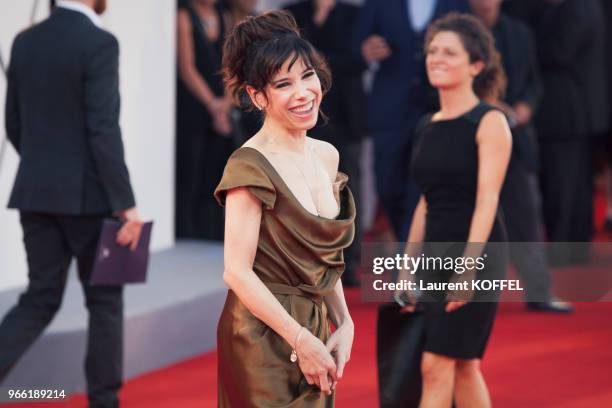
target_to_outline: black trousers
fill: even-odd
[[[542,181],[545,219],[549,240],[563,242],[587,242],[591,240],[592,228],[592,190],[593,179],[591,151],[591,146],[589,139],[583,140],[551,142],[541,141]]]
[[[501,205],[506,225],[510,247],[511,260],[515,267],[525,286],[527,301],[548,301],[550,297],[551,281],[546,252],[543,244],[537,244],[544,240],[541,231],[542,222],[540,214],[541,208],[540,192],[537,175],[534,171],[529,170],[523,161],[513,156],[508,168],[501,195]],[[511,244],[513,243],[526,243],[524,244]]]
[[[29,283],[25,292],[21,294],[18,303],[9,311],[0,324],[0,382],[4,379],[10,370],[51,321],[61,304],[70,262],[74,256],[77,260],[80,280],[84,293],[89,314],[87,351],[85,365],[89,403],[91,408],[115,407],[119,405],[117,393],[122,384],[123,311],[122,286],[90,286],[88,283],[95,255],[97,243],[104,217],[100,215],[92,216],[68,216],[21,212],[21,217],[29,274]]]
[[[541,180],[543,196],[543,210],[548,240],[554,242],[590,242],[592,237],[593,209],[593,179],[591,138],[585,136],[571,140],[551,140],[544,138],[540,140],[541,170]],[[586,262],[589,256],[588,251],[588,246],[583,246],[584,250],[576,249],[562,253],[549,254],[552,263],[559,266]]]
[[[412,158],[412,138],[405,136],[406,132],[411,134],[413,130],[412,126],[409,131],[392,130],[378,131],[373,131],[371,135],[374,143],[374,170],[376,189],[379,201],[389,221],[396,240],[402,242],[406,240],[412,220],[413,213],[418,203],[420,195],[419,189],[412,179],[410,172],[410,165]]]

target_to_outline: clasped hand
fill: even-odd
[[[329,396],[335,388],[338,381],[342,378],[345,365],[349,361],[354,334],[354,329],[352,324],[340,325],[329,338],[326,345],[308,331],[296,345],[299,366],[309,385],[315,385]]]

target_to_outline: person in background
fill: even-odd
[[[304,0],[286,7],[294,16],[303,34],[327,60],[334,78],[334,83],[321,105],[322,112],[328,117],[327,121],[320,119],[318,125],[308,132],[311,136],[329,142],[338,149],[341,157],[340,170],[349,176],[349,182],[357,207],[359,207],[361,182],[361,159],[363,140],[365,136],[365,96],[361,77],[366,67],[361,61],[354,59],[351,50],[351,37],[358,11],[358,7],[333,0]],[[356,286],[358,282],[357,275],[360,259],[359,249],[361,245],[359,220],[356,220],[356,230],[354,242],[345,252],[346,268],[342,278],[345,286]]]
[[[477,18],[467,14],[452,13],[430,24],[425,41],[427,74],[430,82],[439,92],[440,110],[423,118],[416,129],[412,173],[422,192],[411,226],[408,240],[411,244],[426,243],[425,247],[436,252],[435,243],[469,243],[461,250],[463,256],[474,257],[489,254],[485,268],[471,276],[480,280],[484,272],[488,278],[503,279],[507,263],[506,235],[503,217],[497,206],[512,148],[511,133],[504,114],[487,102],[497,100],[505,86],[503,69],[490,32]],[[491,407],[490,397],[480,367],[496,315],[497,303],[490,293],[476,291],[469,301],[451,296],[421,303],[425,310],[424,349],[421,364],[423,387],[420,408],[457,406],[474,408]],[[442,271],[429,276],[442,281],[452,281],[457,275],[452,271]],[[404,306],[404,312],[414,312],[414,303]]]
[[[511,259],[519,275],[525,283],[527,306],[530,310],[557,312],[570,312],[574,309],[568,304],[555,299],[551,294],[551,279],[545,251],[542,245],[530,244],[543,241],[540,231],[541,226],[540,205],[541,199],[537,173],[538,169],[537,144],[535,132],[531,123],[532,118],[542,97],[542,88],[533,36],[528,26],[520,21],[501,13],[502,0],[470,0],[471,11],[492,31],[497,49],[502,57],[502,62],[507,78],[507,86],[503,99],[495,104],[504,111],[510,121],[513,138],[513,150],[501,196],[501,204],[506,222],[509,241],[528,243],[523,245],[512,245],[510,249]]]
[[[389,220],[396,239],[400,241],[405,240],[413,211],[418,201],[419,193],[409,176],[409,166],[412,148],[412,137],[416,123],[421,116],[435,109],[438,103],[434,92],[427,82],[422,49],[425,30],[429,22],[451,11],[468,11],[466,2],[459,0],[367,0],[358,15],[353,36],[352,49],[356,58],[376,67],[371,89],[367,98],[367,129],[374,145],[374,161],[375,181],[379,202]]]
[[[316,124],[321,100],[331,84],[330,72],[323,58],[300,34],[294,19],[287,11],[273,11],[239,22],[228,36],[224,48],[223,73],[228,92],[236,98],[248,97],[251,107],[262,111],[265,118],[262,128],[231,155],[215,194],[217,201],[226,207],[226,231],[224,243],[224,280],[229,289],[217,331],[218,358],[218,407],[333,407],[336,386],[350,357],[354,333],[354,325],[347,307],[340,278],[344,268],[342,251],[351,244],[354,232],[355,205],[345,175],[338,171],[339,153],[330,143],[310,138],[305,134]],[[330,333],[330,319],[338,329]]]
[[[606,193],[606,213],[603,227],[605,231],[612,232],[612,128],[609,131],[601,135],[599,139],[599,145],[601,165],[604,173],[604,186]],[[608,73],[612,72],[612,2],[606,1],[602,1],[604,12],[606,28],[606,70]],[[608,118],[612,117],[612,85],[612,80],[608,79],[607,86],[608,108]]]
[[[259,112],[253,111],[245,111],[239,106],[234,106],[231,111],[232,124],[234,133],[234,147],[237,148],[248,139],[249,136],[255,133],[262,127],[263,119]],[[256,15],[257,0],[222,0],[220,4],[222,7],[227,29],[228,32],[236,25],[248,17]]]
[[[176,162],[176,236],[180,238],[221,240],[223,235],[223,213],[211,197],[216,182],[222,173],[223,167],[233,148],[232,139],[228,137],[232,130],[229,114],[232,103],[225,95],[220,73],[222,44],[226,30],[224,19],[215,0],[186,0],[179,9],[177,15],[177,55]]]
[[[139,240],[142,222],[138,213],[125,162],[119,122],[119,46],[116,38],[102,28],[99,16],[107,8],[104,0],[59,1],[48,19],[20,33],[14,40],[8,72],[5,120],[7,135],[21,159],[8,206],[19,210],[28,265],[28,286],[16,305],[4,317],[0,325],[0,382],[51,321],[60,307],[71,260],[75,258],[89,316],[85,370],[89,408],[119,407],[118,391],[123,379],[123,286],[90,286],[89,281],[104,218],[115,216],[125,221],[117,236],[117,243],[135,248]]]
[[[254,15],[257,7],[257,0],[222,0],[220,3],[222,7],[227,31],[230,31],[235,25],[244,20],[247,16]]]
[[[607,78],[605,68],[605,30],[604,13],[600,0],[545,0],[540,3],[540,9],[534,22],[538,52],[544,87],[544,97],[534,119],[539,140],[541,164],[541,180],[543,195],[543,213],[549,242],[589,242],[592,237],[593,211],[593,178],[592,147],[594,138],[608,129]],[[558,266],[586,262],[589,257],[588,246],[580,245],[569,248],[560,248],[551,252],[551,261]]]

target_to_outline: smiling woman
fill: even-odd
[[[340,276],[344,270],[343,249],[350,245],[354,234],[355,205],[344,174],[338,172],[339,154],[331,144],[310,138],[306,134],[317,122],[321,100],[331,84],[330,72],[324,60],[312,46],[300,36],[295,21],[287,12],[275,11],[247,19],[236,26],[225,41],[223,68],[227,91],[246,109],[259,109],[264,117],[263,127],[230,157],[215,195],[220,204],[226,207],[224,280],[230,289],[218,326],[219,407],[272,406],[299,407],[333,407],[334,390],[350,357],[354,328],[345,300]],[[329,320],[334,323],[337,331],[330,332]]]
[[[505,116],[492,105],[503,91],[504,77],[492,36],[480,21],[469,15],[452,13],[430,24],[425,40],[427,76],[439,93],[440,111],[423,117],[416,129],[412,173],[422,193],[414,215],[408,239],[412,246],[422,243],[449,242],[479,244],[457,246],[454,258],[476,258],[495,250],[495,256],[489,257],[483,268],[473,268],[466,276],[503,278],[507,261],[506,245],[488,246],[488,242],[507,241],[503,219],[498,209],[499,195],[511,153],[511,135]],[[450,406],[484,408],[491,406],[489,394],[480,369],[480,362],[484,354],[497,310],[496,298],[475,289],[470,299],[458,297],[451,292],[432,297],[429,302],[423,304],[426,329],[421,368],[423,382],[421,407]],[[452,270],[441,267],[422,275],[431,287],[444,287],[451,283],[463,283]],[[436,256],[434,246],[424,245],[425,257]],[[407,305],[405,311],[411,311],[415,305]]]

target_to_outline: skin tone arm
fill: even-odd
[[[479,165],[477,186],[476,203],[470,227],[468,242],[481,243],[487,242],[492,229],[499,202],[499,197],[505,176],[510,157],[512,144],[511,133],[503,114],[497,111],[491,111],[484,116],[477,133],[476,139],[478,146],[478,157]]]
[[[420,245],[424,240],[426,223],[427,203],[424,196],[421,195],[413,216],[404,252],[409,256],[416,256],[420,249]],[[408,270],[403,269],[399,271],[398,277],[398,281],[403,280],[411,280],[412,276]],[[413,312],[415,309],[415,304],[408,304],[399,311],[402,313]]]
[[[476,140],[478,147],[478,176],[476,200],[468,237],[468,243],[483,244],[488,241],[498,209],[499,197],[510,158],[512,144],[511,133],[505,118],[501,112],[491,111],[484,116],[482,120],[476,136]],[[464,256],[471,257],[477,257],[481,255],[482,245],[469,245]],[[450,312],[464,305],[466,301],[449,301],[445,310]],[[466,273],[462,278],[468,278]]]
[[[331,11],[332,11],[336,4],[336,0],[317,0],[314,2],[315,8],[315,13],[313,17],[314,22],[318,27],[324,24]]]
[[[299,365],[309,384],[316,384],[324,392],[331,393],[331,384],[337,380],[336,365],[331,355],[322,342],[307,330],[302,328],[292,317],[257,276],[252,268],[256,252],[262,213],[262,203],[245,188],[238,188],[228,191],[226,201],[226,219],[224,249],[224,281],[253,315],[262,321],[284,339],[297,352]],[[296,345],[297,334],[301,335]]]
[[[199,74],[195,66],[194,52],[194,47],[192,39],[192,27],[186,10],[180,10],[177,17],[178,37],[177,51],[178,55],[178,68],[180,77],[190,90],[202,104],[206,106],[211,113],[215,112],[222,109],[220,100],[218,100],[204,79]]]

